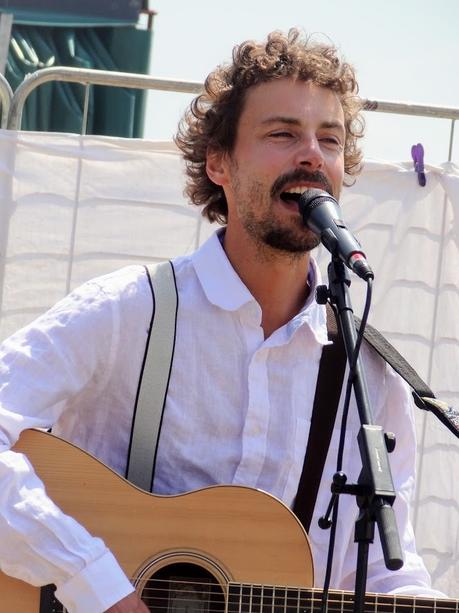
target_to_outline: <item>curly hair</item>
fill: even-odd
[[[209,150],[232,153],[236,138],[238,122],[243,109],[246,94],[249,88],[261,83],[282,78],[293,78],[313,83],[331,90],[337,94],[344,112],[346,135],[344,147],[344,170],[348,176],[358,175],[362,165],[362,153],[356,142],[363,135],[364,125],[354,68],[339,58],[336,48],[331,45],[312,41],[296,29],[292,29],[286,34],[276,31],[269,34],[265,42],[246,41],[233,49],[233,63],[219,66],[206,78],[203,93],[194,99],[179,125],[175,141],[182,153],[185,161],[187,178],[186,194],[195,205],[204,205],[202,214],[210,220],[225,224],[227,220],[227,202],[222,188],[211,181],[206,173],[206,158]]]

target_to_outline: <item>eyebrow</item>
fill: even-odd
[[[300,121],[297,119],[292,117],[284,116],[271,116],[273,117],[269,117],[261,122],[261,125],[268,125],[274,123],[283,123],[293,125],[300,125]]]
[[[283,123],[289,125],[301,126],[301,121],[293,117],[287,116],[272,116],[274,117],[269,117],[261,122],[261,125],[267,125],[275,123]],[[321,123],[319,127],[323,129],[339,129],[345,135],[345,128],[342,122],[338,121],[326,121]]]

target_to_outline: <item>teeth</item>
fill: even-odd
[[[284,193],[303,194],[309,188],[305,187],[292,187],[284,191]]]

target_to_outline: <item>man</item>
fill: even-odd
[[[320,356],[327,339],[325,310],[313,300],[320,273],[309,254],[318,241],[300,219],[294,195],[310,187],[325,189],[338,198],[346,176],[359,172],[361,156],[355,141],[362,133],[354,72],[330,47],[305,40],[294,30],[287,36],[273,32],[263,44],[248,42],[235,49],[231,66],[220,67],[207,78],[205,94],[197,98],[182,124],[176,141],[186,157],[190,200],[202,206],[209,219],[224,222],[224,227],[193,255],[173,261],[179,297],[176,346],[155,471],[154,492],[172,494],[218,483],[244,484],[269,491],[291,506],[295,498],[307,440]],[[54,432],[72,440],[124,474],[135,399],[152,310],[152,298],[145,269],[134,266],[85,284],[24,330],[7,340],[3,345],[0,432],[3,451],[0,457],[0,557],[3,571],[36,584],[56,583],[58,596],[71,612],[139,613],[146,611],[106,546],[52,506],[25,460],[9,451],[23,427],[52,427]],[[373,591],[433,594],[425,568],[416,553],[407,511],[413,484],[414,431],[409,394],[403,382],[365,346],[364,357],[376,422],[397,433],[398,445],[390,460],[398,496],[395,506],[405,554],[405,567],[397,574],[385,570],[379,543],[371,547],[368,588]],[[346,589],[353,588],[355,559],[353,540],[354,500],[342,500],[332,585]],[[323,581],[328,534],[317,528],[317,518],[325,509],[338,439],[335,430],[310,532],[318,585]],[[353,449],[358,426],[355,411],[350,420],[344,468],[351,479],[357,478],[360,462]]]

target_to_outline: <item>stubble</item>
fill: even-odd
[[[263,259],[282,256],[295,260],[299,259],[319,245],[320,239],[305,226],[300,215],[292,215],[284,216],[276,212],[275,208],[274,199],[261,182],[253,179],[242,185],[237,172],[233,172],[232,187],[237,205],[236,205],[238,216],[243,227],[252,240],[257,244],[259,254]]]

